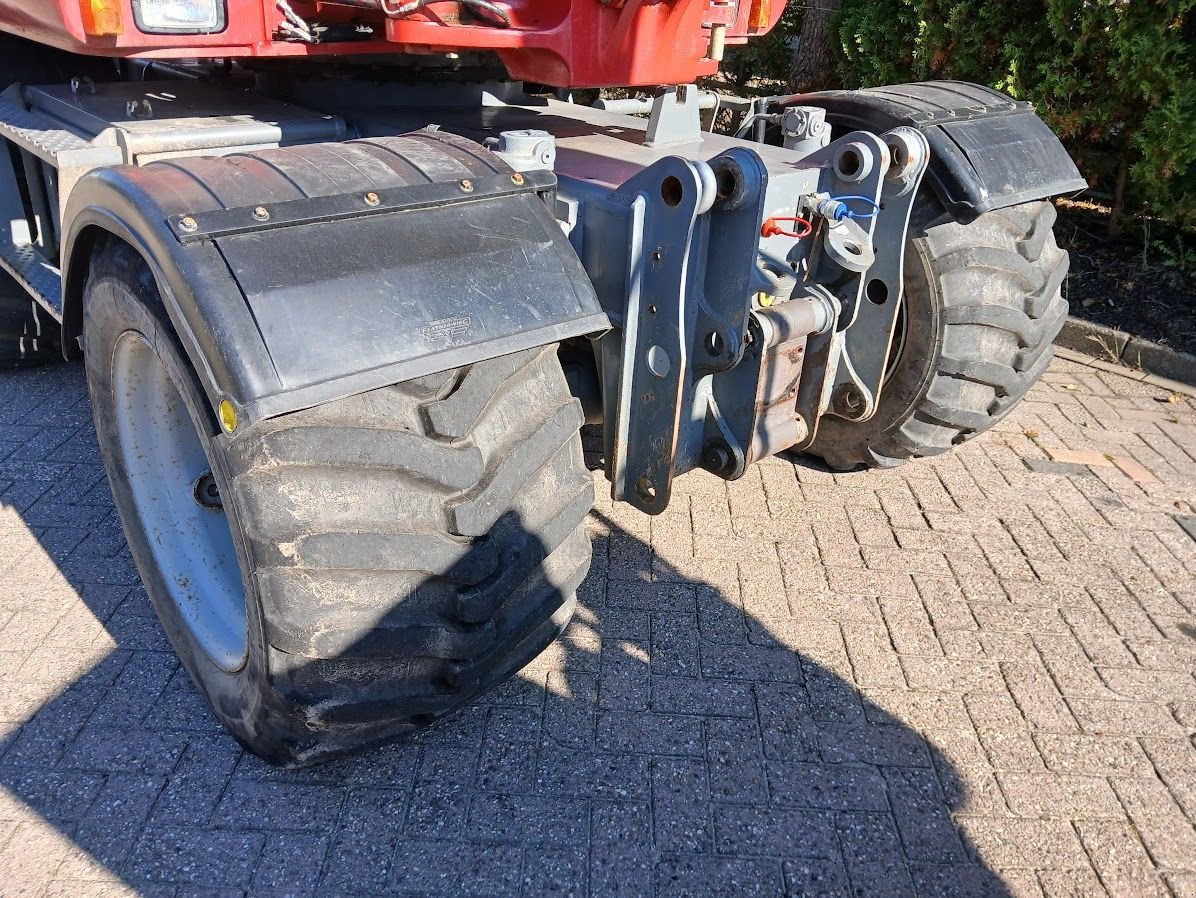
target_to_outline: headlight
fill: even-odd
[[[139,30],[146,33],[209,33],[223,30],[226,22],[225,0],[133,0],[134,19]]]

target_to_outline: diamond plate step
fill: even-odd
[[[52,265],[33,246],[23,246],[0,240],[0,265],[61,323],[62,317],[62,291],[60,270]]]
[[[6,99],[0,99],[0,135],[48,162],[54,163],[59,153],[71,150],[84,149],[90,146],[89,142],[70,131],[55,126],[53,122]]]

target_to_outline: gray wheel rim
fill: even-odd
[[[241,666],[247,654],[247,623],[244,593],[231,530],[213,487],[210,467],[202,442],[181,395],[167,369],[140,332],[122,333],[113,351],[113,391],[120,453],[147,542],[169,598],[196,644],[222,669],[234,670]]]

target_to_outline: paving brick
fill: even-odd
[[[1027,458],[1022,460],[1028,469],[1034,473],[1064,476],[1091,476],[1091,472],[1087,465],[1075,462],[1055,461],[1031,458]]]
[[[1083,867],[1089,861],[1070,822],[1065,820],[1044,820],[1010,817],[966,817],[957,818],[963,834],[980,861],[997,868],[1058,868]]]
[[[788,898],[848,898],[852,894],[849,880],[841,860],[836,859],[802,859],[786,860],[782,864]]]
[[[1111,692],[1122,697],[1138,701],[1190,701],[1196,699],[1196,676],[1190,671],[1135,668],[1098,668],[1098,673]]]
[[[752,898],[779,898],[786,893],[780,862],[775,860],[730,858],[705,856],[684,856],[677,858],[667,858],[658,863],[654,872],[656,898],[696,898],[707,895],[734,895]]]
[[[971,720],[993,766],[998,769],[1009,770],[1036,771],[1044,765],[1030,732],[1026,729],[1024,718],[1015,702],[1007,696],[983,694],[967,695],[965,700]]]
[[[693,714],[707,716],[754,717],[755,708],[750,688],[744,683],[722,680],[699,680],[691,678],[652,677],[652,710],[661,714]]]
[[[618,802],[594,802],[591,813],[590,874],[590,890],[592,894],[610,896],[614,898],[639,898],[653,893],[653,875],[652,828],[650,806],[646,803]]]
[[[1165,785],[1155,777],[1113,777],[1110,782],[1136,827],[1139,835],[1155,862],[1166,868],[1185,869],[1196,857],[1196,828],[1175,803]]]
[[[943,652],[924,605],[919,601],[882,598],[880,604],[891,641],[898,655],[937,655]]]
[[[528,846],[567,847],[585,843],[588,833],[588,808],[584,801],[534,796],[503,794],[481,794],[474,797],[469,812],[470,831],[483,839]]]
[[[1018,662],[1002,662],[1001,668],[1010,691],[1023,715],[1033,728],[1053,732],[1073,732],[1077,730],[1077,722],[1069,705],[1060,694],[1056,685],[1044,668],[1034,664]]]
[[[1053,460],[1058,462],[1103,467],[1110,467],[1114,464],[1104,453],[1090,450],[1073,450],[1057,447],[1043,447]]]
[[[1119,821],[1078,821],[1076,828],[1095,869],[1110,895],[1127,895],[1165,898],[1167,890],[1130,825]]]
[[[1182,729],[1165,705],[1145,702],[1091,700],[1087,699],[1074,699],[1071,704],[1076,716],[1085,732],[1096,734],[1138,736],[1177,736]]]
[[[737,720],[712,718],[706,722],[707,769],[711,794],[716,800],[749,803],[767,799],[768,791],[762,741],[758,732],[746,730]]]
[[[851,662],[853,679],[859,686],[900,687],[906,684],[885,627],[874,624],[858,624],[852,623],[843,625],[842,631],[849,658]]]
[[[935,772],[927,768],[895,767],[883,767],[883,774],[887,784],[889,800],[906,856],[909,860],[937,864],[964,863],[967,859],[950,813],[948,804]]]
[[[412,840],[401,843],[397,848],[394,859],[394,885],[405,893],[416,889],[419,893],[441,896],[515,894],[519,887],[524,852],[505,846],[480,846],[455,842]],[[379,884],[375,884],[371,890],[376,892]]]
[[[978,864],[914,864],[911,870],[916,893],[921,898],[956,898],[960,896],[1002,896],[1041,895],[1035,884],[1032,892],[1026,890],[1025,880],[1033,882],[1033,874],[1023,871],[996,872]],[[1014,884],[1018,878],[1024,879],[1021,883]]]
[[[1002,772],[997,775],[1008,805],[1016,815],[1035,817],[1076,817],[1084,819],[1120,818],[1123,811],[1106,779],[1094,776],[1061,775],[1052,773],[1036,773]]]
[[[114,774],[107,777],[101,790],[75,829],[74,837],[79,843],[87,846],[86,866],[100,865],[117,870],[125,861],[132,846],[129,834],[141,829],[164,785],[163,778],[136,774]],[[69,860],[58,873],[67,877],[72,875]]]
[[[769,681],[792,683],[802,682],[797,655],[790,649],[777,646],[743,645],[703,642],[700,648],[700,664],[702,676],[742,680],[754,682]]]
[[[836,834],[833,815],[827,812],[807,809],[797,810],[765,805],[748,806],[716,805],[714,811],[715,844],[719,854],[773,857],[787,859],[796,857],[832,859],[837,857]]]
[[[583,894],[586,889],[588,876],[587,871],[588,859],[585,850],[554,850],[538,852],[523,864],[522,895],[526,898],[538,898],[550,896],[561,898]],[[475,882],[489,882],[493,877],[477,876]]]
[[[854,893],[872,896],[906,896],[913,893],[913,885],[893,819],[886,814],[849,813],[836,815],[836,828],[848,873]]]
[[[907,657],[900,660],[908,683],[913,689],[959,691],[1004,694],[1005,684],[998,665],[991,661]]]
[[[679,478],[673,507],[656,519],[611,503],[600,483],[593,570],[579,590],[580,610],[565,637],[512,681],[412,741],[307,771],[278,771],[245,754],[224,734],[175,660],[133,571],[97,457],[79,366],[5,373],[0,392],[0,566],[12,571],[0,595],[0,894],[172,896],[525,895],[986,895],[1191,894],[1195,797],[1196,543],[1179,525],[1196,484],[1196,460],[1189,455],[1196,404],[1181,406],[1182,427],[1160,416],[1152,387],[1065,364],[993,433],[935,460],[847,475],[773,458],[733,485],[701,473]],[[1097,451],[1102,464],[1048,461],[1022,430],[1072,451]],[[1109,466],[1106,451],[1164,481],[1133,483],[1134,466]],[[601,439],[585,438],[595,464]]]
[[[1045,898],[1105,898],[1109,894],[1091,867],[1066,870],[1042,870],[1037,873]]]
[[[819,758],[818,742],[820,727],[814,717],[810,699],[802,688],[781,684],[758,684],[755,689],[758,718],[764,753],[767,758],[778,758],[813,761]]]
[[[330,846],[326,852],[320,886],[323,891],[360,894],[376,888],[390,877],[396,841],[406,822],[414,822],[405,817],[409,808],[408,796],[402,791],[380,788],[359,788],[350,790],[345,800]],[[411,826],[413,841],[419,841],[418,826]]]
[[[290,833],[272,833],[268,837],[263,849],[260,862],[254,873],[252,884],[254,892],[272,890],[301,894],[313,892],[319,881],[328,847],[327,836]]]
[[[709,818],[711,795],[706,765],[702,759],[656,758],[652,766],[652,784],[654,843],[661,851],[700,854],[709,850],[711,838]]]
[[[1038,733],[1033,736],[1038,749],[1048,768],[1064,774],[1082,774],[1100,776],[1151,772],[1151,763],[1136,739],[1114,736]]]
[[[265,836],[258,832],[227,831],[177,827],[164,827],[144,834],[134,849],[130,864],[152,881],[226,887],[244,887],[249,885],[265,842]]]
[[[1196,748],[1189,739],[1143,739],[1141,742],[1155,769],[1185,813],[1190,820],[1196,821]]]
[[[930,757],[924,737],[917,731],[898,724],[870,724],[860,720],[851,723],[823,725],[818,728],[817,741],[822,759],[833,764],[863,764],[897,766],[929,766]]]
[[[603,709],[624,710],[647,710],[651,700],[651,682],[649,674],[650,657],[645,649],[631,642],[623,641],[615,643],[608,643],[603,646],[601,658],[601,672],[598,682],[598,707]]]
[[[1157,484],[1161,482],[1153,473],[1134,459],[1123,456],[1113,456],[1113,462],[1117,468],[1137,483],[1146,484]]]
[[[332,829],[344,798],[344,790],[338,787],[296,784],[287,782],[234,782],[230,784],[213,816],[213,823],[219,826],[234,829],[259,829],[281,831],[289,830],[325,832]]]
[[[5,893],[15,896],[37,896],[68,854],[72,845],[69,828],[64,832],[49,824],[31,821],[13,825],[7,835],[6,843],[0,850],[0,882],[4,883]]]

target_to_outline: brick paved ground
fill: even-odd
[[[280,774],[245,754],[213,723],[165,643],[130,564],[97,460],[80,366],[0,375],[0,895],[586,895],[1196,895],[1196,537],[1196,436],[1196,407],[1134,382],[1059,362],[1011,421],[951,457],[890,472],[840,476],[774,459],[732,486],[702,474],[683,479],[670,512],[654,521],[604,500],[592,516],[597,556],[572,633],[497,694],[411,743],[312,771]]]

